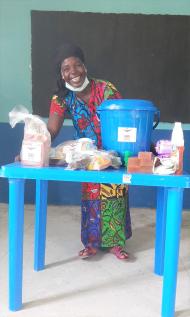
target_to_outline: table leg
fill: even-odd
[[[36,202],[35,223],[35,236],[34,241],[35,239],[34,248],[34,270],[38,271],[44,269],[45,263],[45,255],[46,233],[47,211],[47,197],[48,185],[48,181],[44,180],[37,180],[36,183]]]
[[[162,187],[158,187],[160,188],[157,188],[157,202],[156,219],[156,223],[155,244],[155,257],[154,270],[155,274],[162,275],[163,275],[164,265],[165,244],[165,236],[166,218],[167,198],[167,188]]]
[[[22,284],[23,262],[23,238],[24,216],[24,180],[16,179],[9,179],[9,306],[10,310],[15,311],[21,309],[22,305]]]
[[[183,193],[183,189],[179,188],[169,188],[168,191],[167,207],[166,228],[165,254],[164,269],[163,287],[162,304],[162,317],[174,317],[175,313],[175,302],[177,281],[178,261],[179,256],[180,234],[182,214]]]

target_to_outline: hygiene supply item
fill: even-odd
[[[175,174],[179,175],[182,174],[183,170],[183,164],[184,146],[184,136],[181,122],[175,122],[174,125],[172,132],[171,139],[172,149],[171,158],[175,160],[177,165]]]
[[[175,174],[176,170],[176,165],[175,161],[172,158],[168,157],[157,157],[159,156],[155,157],[153,165],[153,174],[159,174],[168,175]]]
[[[156,142],[156,151],[158,155],[158,157],[162,158],[166,158],[171,156],[172,150],[172,145],[171,140],[160,140]]]
[[[124,153],[129,150],[132,154],[132,156],[137,156],[139,151],[150,151],[151,137],[153,129],[158,125],[159,121],[159,110],[155,107],[151,101],[146,100],[115,99],[109,99],[111,100],[106,100],[96,109],[100,116],[102,143],[103,149],[108,150],[113,150],[118,152],[122,159],[124,164]]]
[[[129,157],[133,154],[129,151],[125,151],[124,154],[124,164],[126,168],[128,164],[128,161]]]
[[[127,173],[152,173],[154,160],[154,155],[151,153],[153,152],[139,152],[138,155],[138,157],[130,157],[128,158]]]

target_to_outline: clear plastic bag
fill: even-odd
[[[175,173],[177,169],[177,164],[175,160],[169,157],[165,158],[163,158],[155,157],[153,167],[153,174],[164,174],[166,175],[175,174]]]
[[[37,166],[47,166],[49,163],[49,155],[51,143],[51,137],[46,124],[41,118],[35,115],[30,114],[26,108],[22,106],[15,106],[9,114],[9,121],[12,128],[18,123],[23,121],[25,123],[24,130],[24,137],[22,143],[21,153],[20,154],[21,162],[26,165]]]
[[[88,170],[101,170],[105,169],[109,167],[119,168],[122,164],[121,159],[117,154],[116,152],[107,151],[101,150],[97,150],[93,152],[90,159],[90,162],[87,167]]]
[[[50,158],[50,162],[52,162],[52,165],[59,165],[68,166],[65,168],[73,170],[77,169],[96,170],[100,170],[105,169],[111,166],[115,168],[119,168],[122,164],[121,159],[116,152],[110,151],[98,150],[96,146],[94,145],[94,141],[88,138],[80,138],[82,139],[66,141],[60,144],[56,147],[51,149]],[[56,162],[57,159],[57,164]]]
[[[73,140],[69,140],[62,143],[53,148],[51,148],[50,155],[50,157],[51,159],[66,160],[66,156],[69,158],[72,154],[96,149],[97,148],[94,144],[94,141],[88,138],[79,138],[81,139]]]

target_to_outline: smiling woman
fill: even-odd
[[[76,138],[82,138],[86,137],[92,139],[100,150],[102,146],[100,123],[97,113],[98,106],[106,99],[118,99],[122,97],[114,86],[108,81],[92,78],[88,78],[85,63],[84,54],[80,48],[71,44],[67,44],[62,47],[60,51],[57,66],[57,90],[52,98],[48,123],[48,129],[53,140],[57,136],[62,126],[66,111],[71,115],[76,132]],[[114,254],[118,259],[128,259],[128,254],[124,249],[126,240],[131,236],[131,224],[128,203],[128,190],[125,185],[104,184],[82,183],[82,205],[81,238],[85,248],[78,253],[81,258],[93,256],[97,253],[98,249],[102,247]]]
[[[73,91],[77,91],[79,92],[84,90],[87,86],[89,82],[89,81],[86,75],[87,73],[87,71],[84,65],[80,60],[79,58],[71,57],[64,60],[61,66],[61,73],[62,77],[65,81],[65,87]]]

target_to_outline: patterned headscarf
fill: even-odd
[[[74,44],[69,43],[65,43],[59,48],[57,56],[57,62],[60,67],[61,65],[61,63],[67,58],[72,57],[76,57],[80,59],[83,64],[85,61],[84,53],[83,53],[82,49],[78,46]]]

